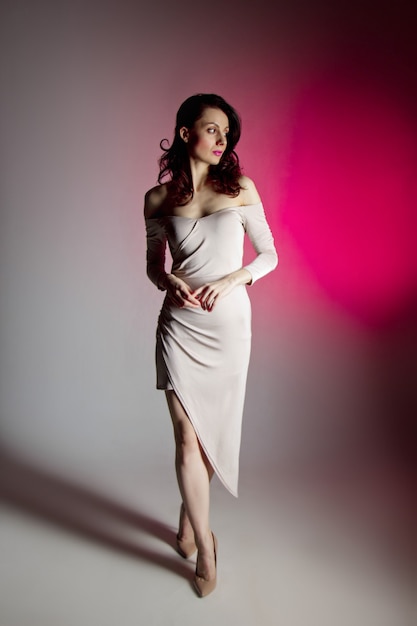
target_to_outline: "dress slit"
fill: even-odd
[[[218,300],[211,311],[198,307],[177,307],[168,296],[164,300],[159,316],[156,338],[157,389],[173,390],[190,420],[202,449],[221,482],[232,495],[238,496],[239,456],[243,410],[251,343],[251,308],[246,285],[239,285]],[[251,275],[250,285],[276,267],[277,259],[272,234],[266,221],[262,203],[252,205],[229,207],[199,218],[170,215],[147,219],[148,247],[147,265],[150,278],[159,286],[160,277],[165,271],[165,250],[168,243],[172,259],[171,273],[183,280],[193,290],[218,280],[242,268],[244,237],[248,235],[257,257],[243,268]]]

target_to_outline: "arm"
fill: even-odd
[[[194,296],[199,299],[203,309],[211,311],[215,305],[218,299],[225,296],[233,290],[236,286],[246,284],[252,285],[255,281],[264,276],[275,268],[278,262],[278,257],[275,248],[272,233],[266,220],[262,204],[258,203],[247,207],[242,207],[244,218],[244,223],[245,229],[257,254],[256,258],[250,263],[244,267],[229,274],[222,278],[209,284],[203,285],[194,292]]]
[[[277,266],[278,258],[275,248],[272,234],[266,219],[260,197],[252,180],[246,177],[242,177],[241,182],[243,189],[239,197],[242,201],[242,207],[243,224],[257,255],[253,261],[244,267],[229,274],[217,281],[202,286],[193,293],[200,301],[203,309],[211,311],[219,298],[224,297],[233,290],[237,285],[252,284],[257,280],[271,271]]]
[[[266,219],[262,203],[259,203],[248,207],[243,207],[244,215],[244,226],[257,255],[253,261],[244,267],[251,275],[251,280],[248,284],[252,284],[257,280],[276,268],[278,261],[278,256],[275,247],[272,233]]]
[[[166,239],[165,232],[158,218],[160,213],[161,207],[166,199],[166,190],[164,185],[153,187],[145,194],[144,209],[144,216],[145,222],[147,247],[146,258],[147,274],[149,278],[159,289],[163,289],[161,282],[165,277]]]
[[[164,191],[160,186],[153,189],[148,192],[145,197],[145,206],[144,213],[146,230],[147,246],[146,258],[147,274],[151,281],[162,291],[166,290],[171,301],[176,305],[180,307],[199,307],[200,303],[192,294],[190,287],[182,280],[172,274],[168,274],[165,270],[165,266],[167,237],[161,221],[158,216],[161,205],[165,198]]]
[[[147,246],[146,258],[147,274],[149,278],[161,291],[167,288],[163,285],[166,275],[165,269],[166,247],[166,235],[158,219],[154,218],[145,218]]]
[[[254,183],[248,176],[241,176],[240,181],[242,188],[239,198],[242,202],[243,225],[257,255],[254,260],[243,268],[250,274],[250,279],[244,282],[252,285],[257,280],[273,270],[277,266],[278,260],[271,231],[266,219],[260,196]]]

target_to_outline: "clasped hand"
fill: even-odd
[[[200,307],[204,310],[211,311],[214,307],[219,298],[223,297],[232,291],[238,282],[233,274],[228,275],[220,279],[203,285],[193,291],[186,282],[172,274],[166,275],[166,285],[169,298],[176,306],[181,307],[197,308]]]

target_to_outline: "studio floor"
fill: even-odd
[[[175,480],[168,468],[144,468],[136,483],[119,469],[83,482],[21,465],[6,468],[1,528],[0,626],[214,626],[412,626],[416,624],[415,551],[414,513],[411,498],[411,482],[400,472],[387,467],[362,469],[355,480],[351,472],[291,472],[282,470],[241,471],[239,499],[233,498],[215,479],[212,485],[212,526],[218,538],[218,587],[208,598],[199,599],[191,587],[195,558],[185,561],[174,550],[179,501]]]

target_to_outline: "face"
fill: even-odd
[[[201,117],[197,120],[192,128],[188,129],[184,127],[180,129],[180,134],[182,138],[187,144],[189,156],[196,161],[201,161],[209,165],[217,165],[219,162],[227,144],[227,134],[229,130],[229,122],[225,113],[219,109],[215,108],[206,108],[203,112]]]

